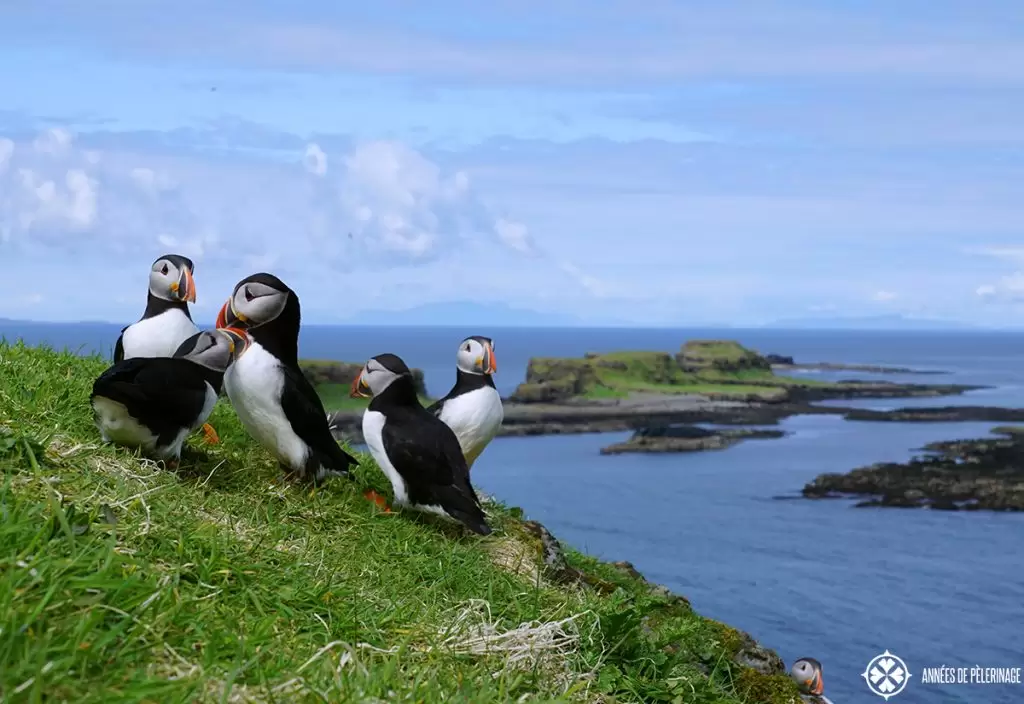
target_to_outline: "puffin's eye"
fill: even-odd
[[[165,263],[162,267],[161,272],[164,276],[168,274],[168,265]]]
[[[464,348],[465,351],[469,352],[471,349],[471,345],[468,343],[467,343]]]
[[[245,298],[247,302],[251,302],[254,298],[250,290],[249,290],[247,286],[244,290],[244,292]]]

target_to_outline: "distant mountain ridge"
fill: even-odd
[[[790,318],[781,318],[756,327],[775,329],[835,330],[839,329],[862,330],[932,330],[936,331],[949,330],[970,330],[977,331],[994,329],[961,321],[938,319],[914,318],[894,314],[870,316],[849,316]]]

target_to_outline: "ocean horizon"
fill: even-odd
[[[857,508],[849,500],[796,500],[802,486],[822,472],[843,472],[875,462],[907,460],[931,441],[988,436],[994,423],[855,423],[835,416],[811,415],[788,418],[779,426],[789,434],[780,439],[749,441],[721,451],[667,455],[599,455],[600,447],[626,439],[629,433],[497,438],[473,467],[476,486],[546,525],[561,541],[605,560],[630,560],[647,578],[691,599],[695,611],[748,632],[783,657],[788,667],[797,657],[813,656],[824,664],[827,695],[836,703],[874,700],[861,675],[870,660],[887,649],[907,662],[913,681],[896,701],[926,704],[1008,704],[1019,700],[1019,688],[1010,685],[936,686],[919,682],[923,667],[1018,667],[1024,664],[1015,643],[1024,625],[1024,570],[1016,556],[1024,529],[1023,515]],[[648,349],[675,353],[688,338],[731,338],[764,354],[792,355],[797,361],[894,366],[942,373],[927,376],[836,371],[805,372],[821,379],[882,379],[901,382],[975,384],[990,387],[955,397],[843,401],[864,408],[955,405],[1024,406],[1024,332],[986,330],[904,331],[708,328],[410,327],[307,325],[300,334],[300,357],[358,362],[381,352],[394,352],[425,373],[428,393],[443,395],[454,381],[454,350],[463,336],[482,333],[495,339],[498,391],[508,396],[523,379],[530,357]],[[121,326],[111,323],[22,323],[0,320],[0,337],[109,356]]]

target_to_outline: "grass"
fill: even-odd
[[[276,462],[247,437],[224,398],[209,419],[220,435],[220,445],[204,445],[194,436],[179,471],[167,471],[127,450],[100,444],[87,403],[92,381],[106,366],[106,361],[0,342],[0,663],[0,700],[15,702],[441,702],[686,702],[696,704],[778,704],[797,701],[792,681],[782,675],[762,675],[733,661],[743,639],[739,632],[695,614],[684,601],[659,594],[627,573],[567,549],[568,563],[583,579],[565,583],[541,567],[541,548],[514,508],[487,503],[494,534],[484,539],[408,512],[385,514],[360,494],[367,486],[389,495],[389,485],[370,459],[362,456],[355,483],[339,480],[314,490],[285,483]]]
[[[517,394],[524,398],[541,398],[545,390],[561,397],[578,397],[592,400],[625,398],[634,393],[681,394],[701,395],[724,400],[745,400],[782,401],[789,397],[789,390],[803,388],[827,388],[837,385],[826,381],[775,375],[758,354],[732,341],[697,341],[687,342],[682,349],[681,361],[671,354],[651,351],[626,351],[588,355],[582,358],[531,358],[526,382],[519,387]]]

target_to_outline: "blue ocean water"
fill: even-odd
[[[797,657],[814,656],[824,664],[826,692],[837,703],[878,701],[860,676],[871,659],[886,649],[904,659],[913,677],[894,702],[912,704],[1000,704],[1024,701],[1024,685],[938,685],[921,683],[922,667],[1024,667],[1024,568],[1019,551],[1024,535],[1024,515],[852,508],[852,501],[780,500],[772,497],[797,494],[804,483],[823,471],[844,471],[876,461],[906,459],[928,441],[986,435],[993,424],[913,424],[848,422],[832,416],[802,416],[785,421],[786,439],[746,442],[724,451],[681,455],[598,455],[599,447],[625,438],[627,433],[496,439],[474,466],[475,484],[546,524],[561,540],[606,559],[629,560],[651,579],[689,597],[697,611],[747,631],[792,663]],[[357,361],[381,352],[393,351],[425,371],[430,393],[444,393],[452,382],[454,347],[466,334],[487,334],[495,338],[499,389],[507,394],[522,380],[529,356],[561,356],[622,349],[676,349],[684,339],[728,336],[763,352],[793,355],[799,360],[891,365],[945,371],[942,375],[887,375],[874,378],[902,381],[982,384],[996,387],[952,398],[863,400],[855,404],[870,408],[963,404],[1024,406],[1024,334],[830,331],[718,330],[354,328],[306,326],[301,337],[301,356]],[[3,327],[0,335],[109,354],[119,326],[95,324]],[[817,378],[873,378],[861,372],[828,372]]]

